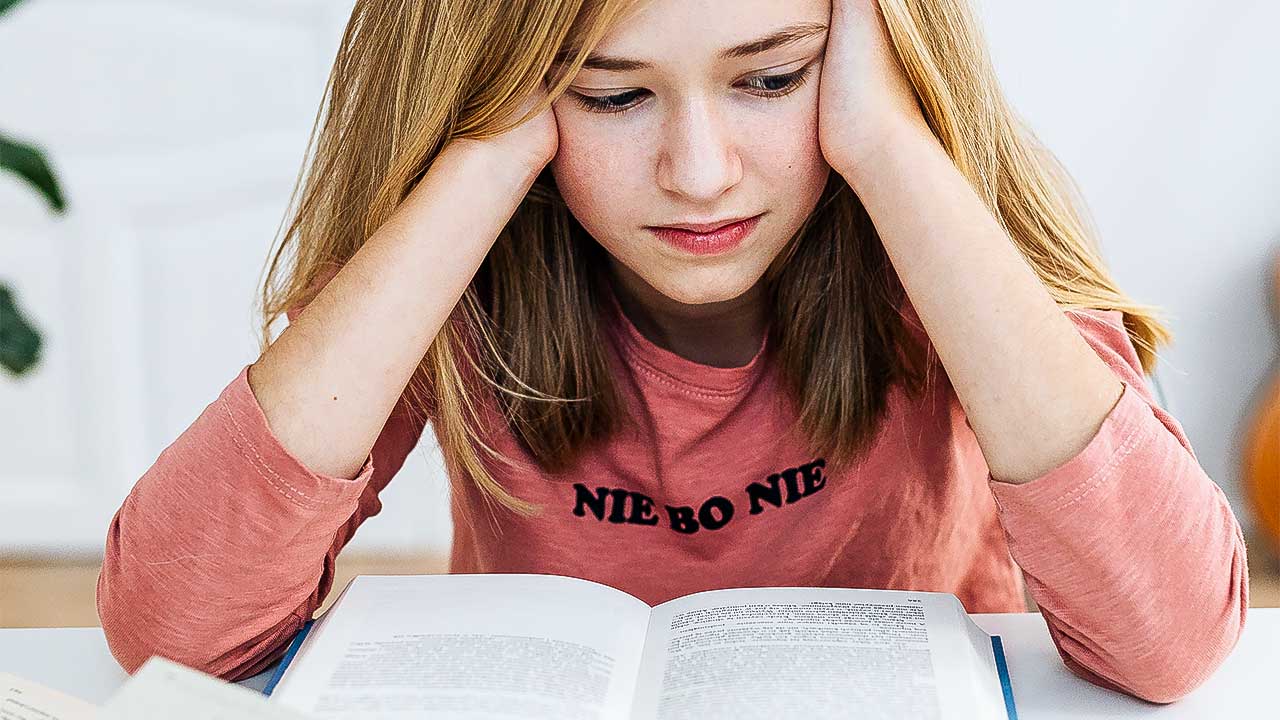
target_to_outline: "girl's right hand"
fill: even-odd
[[[536,177],[555,155],[558,149],[558,128],[553,109],[549,106],[539,114],[503,134],[483,140],[465,139],[458,138],[451,141],[472,146],[491,156],[497,166],[511,168],[531,178]],[[529,95],[509,119],[518,118],[547,97],[545,85],[540,83],[537,90]]]

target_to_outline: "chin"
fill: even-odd
[[[699,282],[697,278],[687,277],[676,279],[667,277],[668,281],[653,286],[662,294],[673,301],[688,305],[700,305],[728,301],[739,297],[748,291],[754,284],[754,278],[740,277],[728,279],[721,278],[711,281]]]

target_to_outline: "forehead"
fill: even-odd
[[[645,0],[611,29],[594,49],[584,69],[607,71],[636,71],[664,67],[686,67],[690,65],[732,61],[742,57],[749,57],[775,48],[794,47],[820,42],[830,17],[831,0]]]

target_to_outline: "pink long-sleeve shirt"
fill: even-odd
[[[1232,650],[1244,625],[1248,603],[1246,553],[1240,527],[1220,488],[1203,472],[1179,423],[1155,402],[1117,311],[1067,311],[1080,333],[1125,384],[1122,396],[1085,449],[1050,472],[1022,486],[994,480],[941,365],[930,390],[916,401],[895,387],[875,442],[850,472],[829,474],[824,457],[806,453],[763,342],[754,359],[742,367],[718,368],[692,362],[647,340],[611,299],[609,352],[628,414],[639,422],[604,445],[587,449],[568,474],[542,474],[495,413],[488,441],[526,467],[492,467],[505,488],[546,508],[540,517],[501,515],[495,528],[475,488],[454,481],[451,572],[533,572],[569,575],[609,584],[653,604],[695,591],[740,586],[821,586],[911,589],[954,592],[970,612],[1022,612],[1024,580],[1067,667],[1094,683],[1157,702],[1174,701],[1201,683]],[[273,663],[331,590],[335,558],[363,522],[380,511],[379,493],[394,477],[424,429],[400,400],[355,478],[323,476],[303,465],[275,437],[247,381],[247,366],[168,448],[137,483],[111,521],[97,590],[98,610],[110,649],[129,673],[156,653],[228,679],[244,679]],[[908,301],[908,325],[923,333]]]

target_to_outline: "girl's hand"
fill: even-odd
[[[490,157],[495,165],[512,170],[531,179],[537,176],[554,157],[558,149],[558,127],[552,107],[548,106],[541,113],[500,135],[482,140],[455,138],[452,142],[468,145]],[[508,119],[518,118],[547,97],[545,85],[540,84],[538,89],[527,97],[520,106]]]
[[[540,172],[554,157],[558,150],[558,125],[552,108],[550,105],[540,113],[502,136],[512,149],[515,159],[526,163],[528,169],[535,173]],[[547,98],[545,84],[540,83],[538,89],[528,97],[515,114],[516,118]]]
[[[916,96],[893,50],[878,0],[832,0],[832,10],[819,85],[819,141],[822,152],[829,165],[846,177],[889,142],[892,134],[904,127],[933,136],[918,106]]]

